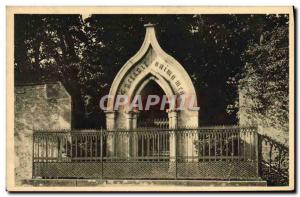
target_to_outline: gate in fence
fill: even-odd
[[[137,125],[138,129],[143,129],[152,128],[152,129],[156,128],[165,129],[170,128],[169,125],[169,119],[167,118],[152,118],[154,119],[150,119],[142,120],[144,119],[139,120],[138,118]]]
[[[33,135],[33,178],[86,178],[109,179],[232,179],[254,179],[258,178],[258,136],[255,128],[245,128],[235,127],[225,128],[221,127],[219,128],[175,129],[144,129],[107,131],[103,130],[59,131],[35,131]]]

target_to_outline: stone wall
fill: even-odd
[[[40,130],[71,129],[71,97],[60,83],[49,83],[47,84],[28,84],[16,85],[14,90],[15,92],[15,113],[14,126],[15,160],[15,178],[17,183],[24,179],[30,179],[32,176],[32,135],[34,130]]]

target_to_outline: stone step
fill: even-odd
[[[21,181],[28,186],[53,187],[89,187],[120,186],[120,185],[125,186],[172,186],[205,187],[227,187],[250,186],[267,186],[266,181],[260,179],[254,180],[112,180],[90,179],[29,179]]]

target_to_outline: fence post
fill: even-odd
[[[258,133],[257,127],[255,130],[256,142],[255,140],[256,152],[256,156],[257,172],[257,176],[260,176],[260,169],[261,165],[260,164],[262,156],[262,142]]]
[[[103,131],[101,127],[100,134],[100,154],[101,168],[101,179],[103,179]]]
[[[174,139],[175,143],[174,141],[175,145],[174,149],[176,150],[174,150],[175,154],[175,178],[177,181],[177,166],[178,168],[177,160],[178,156],[177,158],[178,151],[177,150],[177,144],[178,146],[177,141],[177,134],[176,130],[172,130],[174,131]]]
[[[32,141],[32,180],[35,176],[35,172],[34,174],[35,171],[34,164],[34,153],[35,153],[34,149],[35,135],[34,131],[33,130]]]

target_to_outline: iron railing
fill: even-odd
[[[258,135],[259,137],[259,152],[260,176],[265,180],[267,180],[269,186],[270,185],[278,186],[283,185],[288,185],[289,183],[289,148],[285,145],[280,143],[269,137],[265,135]]]
[[[35,131],[33,135],[33,178],[89,178],[112,179],[256,179],[258,176],[258,140],[256,128],[226,127],[219,127],[217,128],[177,129],[151,129],[117,130],[113,131],[101,130],[57,131]]]

